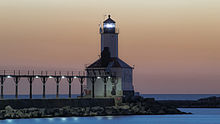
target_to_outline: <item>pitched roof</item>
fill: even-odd
[[[110,18],[110,14],[108,17],[108,19],[107,19],[102,23],[115,23],[115,21]]]
[[[108,62],[107,66],[103,65],[102,66],[101,58],[96,61],[92,64],[87,67],[88,68],[102,68],[107,67],[112,68],[110,67],[114,67],[118,68],[116,67],[121,68],[132,68],[132,67],[120,59],[116,57],[111,57]]]

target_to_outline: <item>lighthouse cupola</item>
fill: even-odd
[[[103,22],[104,33],[115,33],[115,21],[111,19],[111,17],[112,16],[108,15],[108,19]]]

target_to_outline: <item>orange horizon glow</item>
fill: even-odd
[[[100,42],[99,25],[104,19],[104,15],[111,14],[117,25],[120,30],[119,39],[119,57],[130,65],[135,65],[134,74],[134,82],[135,90],[144,93],[158,94],[167,93],[200,93],[205,94],[210,93],[219,95],[220,79],[220,0],[135,0],[113,0],[109,1],[105,0],[100,1],[96,0],[18,0],[2,0],[0,3],[0,54],[1,58],[0,65],[0,70],[5,69],[32,69],[77,70],[83,70],[86,63],[90,64],[95,61],[100,53]],[[4,90],[5,94],[14,94],[14,83],[8,80],[5,84],[9,90]],[[19,94],[28,94],[28,86],[24,80],[19,89]],[[48,94],[55,93],[55,84],[51,82],[47,84]],[[33,90],[35,94],[40,94],[41,84],[35,82]],[[73,93],[79,93],[79,82],[73,84]],[[61,93],[67,93],[67,86],[61,86]]]

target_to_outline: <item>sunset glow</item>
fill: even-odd
[[[34,0],[0,0],[0,54],[1,58],[0,65],[0,70],[5,69],[42,69],[71,70],[83,70],[85,66],[95,61],[100,53],[100,41],[99,26],[106,17],[108,13],[116,22],[116,27],[119,28],[119,57],[134,66],[134,80],[135,90],[144,93],[160,94],[163,93],[200,93],[204,94],[211,93],[215,94],[220,93],[220,23],[220,0],[110,0]],[[24,81],[19,88],[20,94],[28,94],[28,87]],[[49,88],[48,94],[55,93],[55,84],[49,83],[45,85]],[[33,89],[34,94],[39,94],[43,91],[36,90],[43,85],[39,82],[34,84],[35,89]],[[78,80],[73,85],[73,92],[78,94],[80,90]],[[14,84],[11,80],[7,80],[4,87],[14,89]],[[61,86],[60,92],[64,94],[67,93],[67,86]],[[13,94],[15,90],[5,90],[5,94]]]

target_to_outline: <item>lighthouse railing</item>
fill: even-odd
[[[100,34],[102,34],[104,33],[104,28],[100,28],[100,32],[99,30]],[[115,28],[115,33],[118,34],[119,34],[119,28]]]

